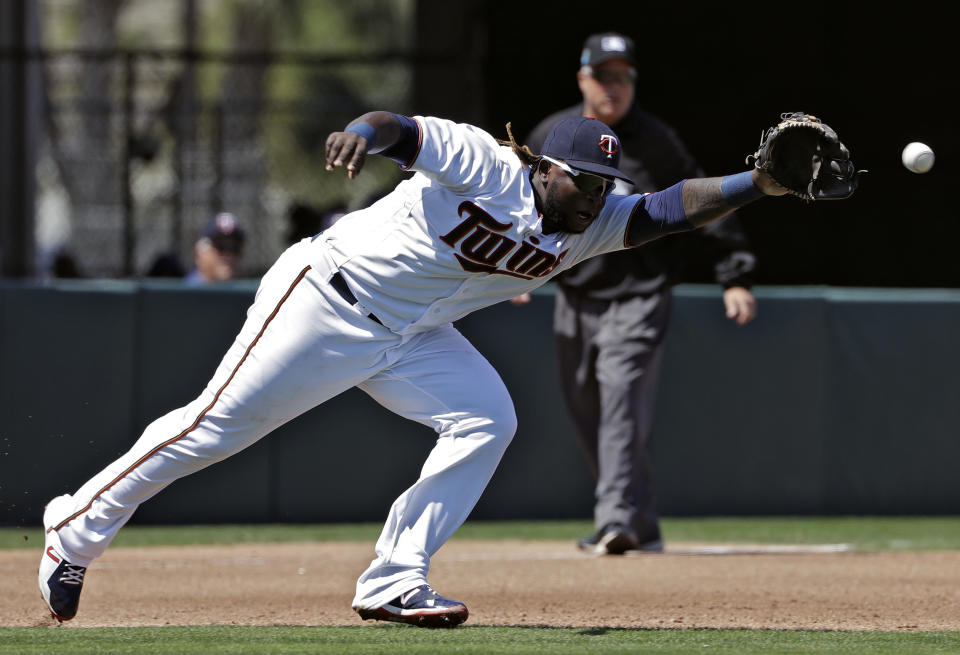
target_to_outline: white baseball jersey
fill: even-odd
[[[394,503],[376,546],[377,556],[358,580],[354,608],[375,609],[425,582],[430,558],[470,514],[517,428],[511,397],[494,369],[450,323],[474,310],[527,292],[586,257],[623,248],[628,224],[632,234],[674,231],[685,227],[649,217],[643,196],[610,196],[596,221],[582,234],[543,234],[529,174],[515,154],[480,129],[439,119],[418,117],[420,148],[410,165],[418,173],[371,207],[349,214],[324,233],[289,247],[263,277],[245,323],[204,390],[194,401],[151,422],[130,450],[75,491],[49,502],[44,518],[47,545],[75,565],[86,566],[102,553],[136,508],[173,481],[240,451],[287,421],[355,386],[395,413],[433,428],[438,438],[417,479]],[[357,462],[357,485],[379,483],[365,478],[365,466]]]
[[[345,216],[318,238],[328,246],[334,262],[363,307],[396,333],[407,334],[427,330],[456,320],[473,311],[527,292],[587,257],[624,248],[624,236],[631,215],[641,196],[610,196],[596,221],[583,234],[555,233],[543,235],[529,172],[509,147],[501,146],[487,133],[475,127],[435,118],[415,117],[421,131],[421,148],[410,168],[418,173],[373,205]]]

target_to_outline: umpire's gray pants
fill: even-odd
[[[588,463],[597,480],[594,518],[597,530],[614,521],[633,527],[642,543],[660,538],[651,473],[649,442],[661,356],[661,346],[670,315],[671,296],[669,290],[612,301],[597,301],[576,296],[558,287],[555,304],[554,325],[556,349],[562,390]]]

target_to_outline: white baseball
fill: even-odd
[[[933,151],[930,147],[923,143],[917,142],[911,142],[906,145],[902,152],[902,164],[909,170],[915,173],[926,173],[933,167],[935,160],[935,156]]]

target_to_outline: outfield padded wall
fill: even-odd
[[[960,325],[960,291],[769,287],[757,289],[759,318],[741,329],[725,319],[717,287],[685,284],[676,290],[652,438],[659,506],[665,515],[960,514],[960,401],[960,353],[952,326]],[[0,525],[36,525],[48,498],[71,491],[128,448],[151,420],[197,396],[242,323],[256,286],[246,281],[208,288],[184,288],[177,280],[2,283],[0,296]],[[383,520],[391,501],[415,479],[436,435],[429,429],[391,414],[358,390],[351,390],[298,418],[236,456],[175,483],[139,508],[136,523],[338,522]],[[456,324],[500,372],[516,403],[519,431],[472,517],[477,519],[590,518],[594,487],[563,407],[553,355],[551,290],[546,288],[525,308],[503,303],[468,316]]]

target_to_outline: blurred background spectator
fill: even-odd
[[[54,278],[80,278],[84,277],[74,255],[66,248],[62,248],[54,255],[51,265],[51,273]]]
[[[149,277],[183,278],[186,274],[186,271],[179,257],[176,253],[166,252],[158,255],[151,265],[146,274]]]
[[[346,203],[337,203],[322,212],[303,202],[296,202],[290,208],[287,215],[289,226],[287,237],[287,244],[295,244],[302,239],[312,237],[318,233],[327,229],[348,212]]]
[[[185,276],[185,282],[190,285],[199,285],[233,279],[237,274],[244,250],[245,234],[234,215],[228,212],[222,212],[215,215],[206,226],[194,247],[194,268]]]

